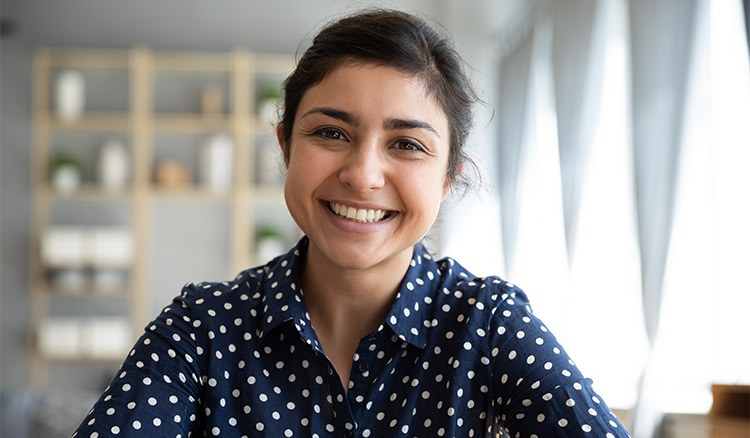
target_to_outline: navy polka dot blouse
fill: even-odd
[[[546,327],[533,315],[524,292],[497,277],[475,278],[451,258],[435,261],[419,243],[391,311],[378,329],[361,340],[354,358],[347,392],[322,350],[306,311],[303,290],[299,287],[300,267],[309,242],[304,237],[292,251],[257,269],[245,270],[233,282],[189,284],[146,330],[107,389],[74,435],[81,438],[112,437],[365,437],[561,437],[629,437],[628,432],[596,393]]]

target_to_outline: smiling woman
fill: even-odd
[[[390,67],[360,65],[339,67],[323,81],[308,90],[301,101],[290,140],[286,143],[280,134],[288,168],[285,195],[290,212],[312,243],[311,249],[328,260],[340,259],[344,265],[359,260],[359,268],[385,269],[381,278],[393,278],[394,283],[387,286],[389,293],[394,290],[408,265],[414,243],[422,238],[434,221],[441,201],[450,187],[447,172],[449,146],[447,119],[437,103],[429,97],[420,80]],[[362,223],[369,210],[386,212],[379,222]],[[348,207],[345,215],[333,214],[332,203]],[[360,220],[348,220],[349,214],[364,215]],[[309,263],[321,259],[316,255]]]
[[[368,11],[334,22],[317,36],[285,84],[285,111],[277,132],[288,172],[285,188],[286,205],[305,235],[295,248],[262,266],[241,272],[232,282],[189,284],[139,340],[109,388],[80,427],[75,436],[310,436],[591,436],[626,437],[626,431],[543,324],[534,316],[523,291],[498,277],[476,278],[453,259],[434,260],[421,243],[466,161],[463,149],[475,98],[459,58],[447,39],[418,17],[395,11]]]

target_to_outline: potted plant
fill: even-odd
[[[277,85],[270,85],[272,86],[265,87],[260,95],[258,106],[258,117],[260,121],[270,124],[274,122],[277,117],[277,112],[278,104],[282,97],[281,88]]]
[[[49,164],[49,171],[51,184],[54,190],[63,194],[70,194],[75,192],[79,188],[83,178],[83,166],[77,158],[67,153],[60,153],[53,157]]]
[[[256,232],[256,254],[261,260],[266,261],[271,259],[285,252],[286,248],[286,243],[283,232],[276,226],[272,225],[261,225]]]

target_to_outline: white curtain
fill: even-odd
[[[502,230],[507,277],[528,291],[536,311],[550,326],[611,406],[635,411],[635,437],[654,437],[663,411],[706,412],[710,405],[710,382],[736,383],[750,381],[749,318],[741,314],[750,308],[750,290],[744,276],[750,263],[750,123],[750,73],[741,1],[669,0],[574,0],[547,3],[539,10],[529,35],[521,39],[501,59],[497,112]]]
[[[570,273],[573,295],[571,299],[580,310],[572,319],[569,349],[584,370],[595,379],[598,390],[607,395],[608,402],[616,406],[626,406],[633,403],[636,396],[636,382],[645,359],[646,339],[641,319],[640,272],[635,208],[634,177],[631,137],[628,37],[625,3],[607,0],[596,4],[591,42],[586,64],[590,67],[585,89],[579,139],[581,152],[568,151],[570,161],[576,160],[580,182],[576,189],[579,205],[575,221],[578,232],[568,237],[572,243]]]
[[[568,301],[567,262],[561,190],[554,88],[551,75],[552,23],[549,17],[542,16],[536,26],[529,44],[521,47],[518,59],[528,59],[528,77],[525,89],[525,101],[518,125],[514,127],[519,138],[518,143],[504,143],[503,155],[515,155],[515,205],[503,203],[502,212],[509,225],[504,236],[506,243],[509,238],[511,243],[506,251],[507,277],[529,291],[534,291],[539,298],[535,306],[547,323],[564,331],[566,324],[566,312],[556,311],[564,307]],[[501,123],[508,123],[501,114]],[[507,79],[512,80],[512,75],[504,75]],[[500,196],[504,203],[506,196]]]
[[[639,400],[636,411],[634,433],[636,437],[650,437],[661,421],[661,414],[656,404],[657,367],[655,346],[659,335],[663,282],[672,229],[677,173],[683,141],[684,112],[688,69],[694,36],[694,15],[696,3],[691,0],[631,0],[629,4],[632,61],[634,154],[636,167],[636,192],[639,232],[644,320],[650,346],[649,363],[640,382]]]
[[[616,406],[629,406],[635,403],[636,385],[644,361],[646,340],[642,322],[631,143],[630,139],[627,25],[624,1],[579,0],[555,3],[541,14],[530,36],[504,58],[501,71],[499,104],[501,197],[508,278],[523,287],[530,295],[535,310],[553,330],[585,373],[593,378],[602,394],[613,394],[609,401]]]
[[[651,379],[642,391],[652,396],[641,407],[641,431],[646,432],[655,426],[648,419],[658,418],[658,412],[707,411],[712,402],[708,388],[711,383],[750,383],[750,350],[747,345],[750,328],[746,313],[750,305],[750,289],[745,278],[750,258],[750,175],[746,170],[750,165],[750,71],[746,41],[743,37],[743,14],[739,1],[697,2],[693,24],[694,38],[687,70],[681,139],[681,151],[677,174],[671,244],[666,259],[658,333],[652,351]]]
[[[740,2],[736,1],[711,2],[711,117],[712,185],[711,200],[714,206],[712,218],[712,273],[715,279],[711,286],[715,311],[712,319],[716,327],[711,342],[716,344],[713,365],[716,379],[724,383],[739,383],[750,384],[750,348],[747,343],[750,338],[750,319],[747,311],[750,307],[750,283],[747,278],[750,264],[750,167],[750,62],[747,45],[742,43],[742,16]],[[698,169],[696,175],[703,175],[702,169]]]

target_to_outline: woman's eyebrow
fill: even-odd
[[[440,136],[436,129],[426,122],[421,120],[413,119],[389,118],[383,123],[384,129],[391,131],[395,130],[418,129],[424,129],[433,133],[438,137]],[[345,111],[330,107],[314,107],[303,114],[300,118],[304,118],[312,114],[321,114],[344,122],[353,126],[359,126],[359,119],[353,114]]]
[[[314,107],[303,114],[300,118],[304,118],[312,114],[322,114],[329,117],[340,120],[350,125],[357,126],[359,123],[357,118],[352,114],[348,112],[333,108],[329,107]]]
[[[384,122],[384,129],[389,130],[421,129],[424,129],[433,133],[438,137],[440,136],[436,129],[432,127],[429,123],[420,120],[412,119],[403,119],[394,118],[388,119]]]

